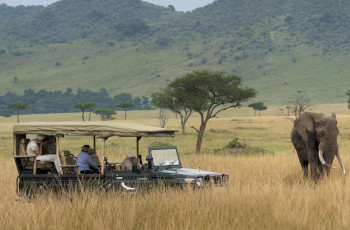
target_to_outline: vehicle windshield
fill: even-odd
[[[151,152],[153,158],[153,162],[155,166],[177,166],[179,165],[179,161],[176,149],[152,149]]]

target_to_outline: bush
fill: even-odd
[[[244,148],[245,146],[245,145],[239,142],[238,143],[238,138],[236,138],[234,139],[228,143],[229,144],[224,147],[226,148]]]
[[[237,155],[250,156],[257,155],[274,154],[274,152],[260,147],[252,147],[246,144],[242,143],[238,141],[238,138],[236,138],[231,141],[222,149],[216,149],[214,150],[214,154],[227,155]]]
[[[163,47],[165,47],[171,45],[173,43],[173,39],[165,37],[159,37],[155,42],[158,46]]]

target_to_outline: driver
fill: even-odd
[[[90,150],[90,146],[88,145],[84,145],[83,147],[82,145],[81,151],[77,157],[76,160],[76,166],[77,164],[80,168],[80,173],[83,174],[99,174],[100,172],[98,167],[96,163],[94,162],[89,154],[91,152]]]

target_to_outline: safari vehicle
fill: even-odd
[[[139,152],[139,143],[142,137],[174,137],[176,130],[167,129],[137,124],[115,123],[51,122],[34,122],[30,123],[15,124],[13,128],[13,151],[15,163],[18,171],[17,184],[17,194],[19,195],[28,193],[28,191],[41,190],[47,188],[59,189],[71,186],[80,186],[101,187],[107,189],[118,188],[129,190],[133,190],[140,187],[146,187],[163,184],[172,186],[177,185],[181,186],[189,184],[200,187],[208,184],[221,185],[228,180],[228,175],[217,173],[204,171],[197,169],[189,169],[183,168],[178,151],[176,147],[150,147],[149,152],[146,158],[147,163],[143,164],[142,157]],[[93,156],[100,169],[100,174],[80,174],[78,166],[75,165],[75,159],[73,154],[69,151],[60,148],[60,141],[71,136],[92,136],[93,148],[96,149],[96,142],[98,138],[102,142],[100,153]],[[133,171],[121,171],[121,163],[108,161],[105,155],[105,144],[108,138],[113,136],[126,137],[132,137],[136,138],[137,163],[133,164]],[[54,169],[53,163],[40,161],[32,156],[27,156],[26,151],[26,147],[31,137],[33,140],[33,135],[41,135],[55,141],[56,153],[60,169],[60,175]]]

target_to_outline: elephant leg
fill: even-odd
[[[308,153],[306,149],[306,143],[302,140],[301,136],[297,133],[295,129],[293,129],[291,135],[291,139],[295,149],[296,149],[299,161],[303,171],[304,177],[305,178],[309,177],[308,176],[308,163],[309,165],[308,158]]]
[[[313,181],[314,179],[315,183],[319,178],[318,169],[318,162],[316,161],[311,161],[310,164],[311,177]]]
[[[308,178],[308,161],[304,160],[299,157],[299,161],[301,165],[303,172],[304,177],[305,179]]]
[[[318,169],[319,161],[317,153],[317,151],[313,149],[309,149],[308,154],[309,152],[309,160],[311,175],[312,181],[313,179],[316,183],[319,178]]]

